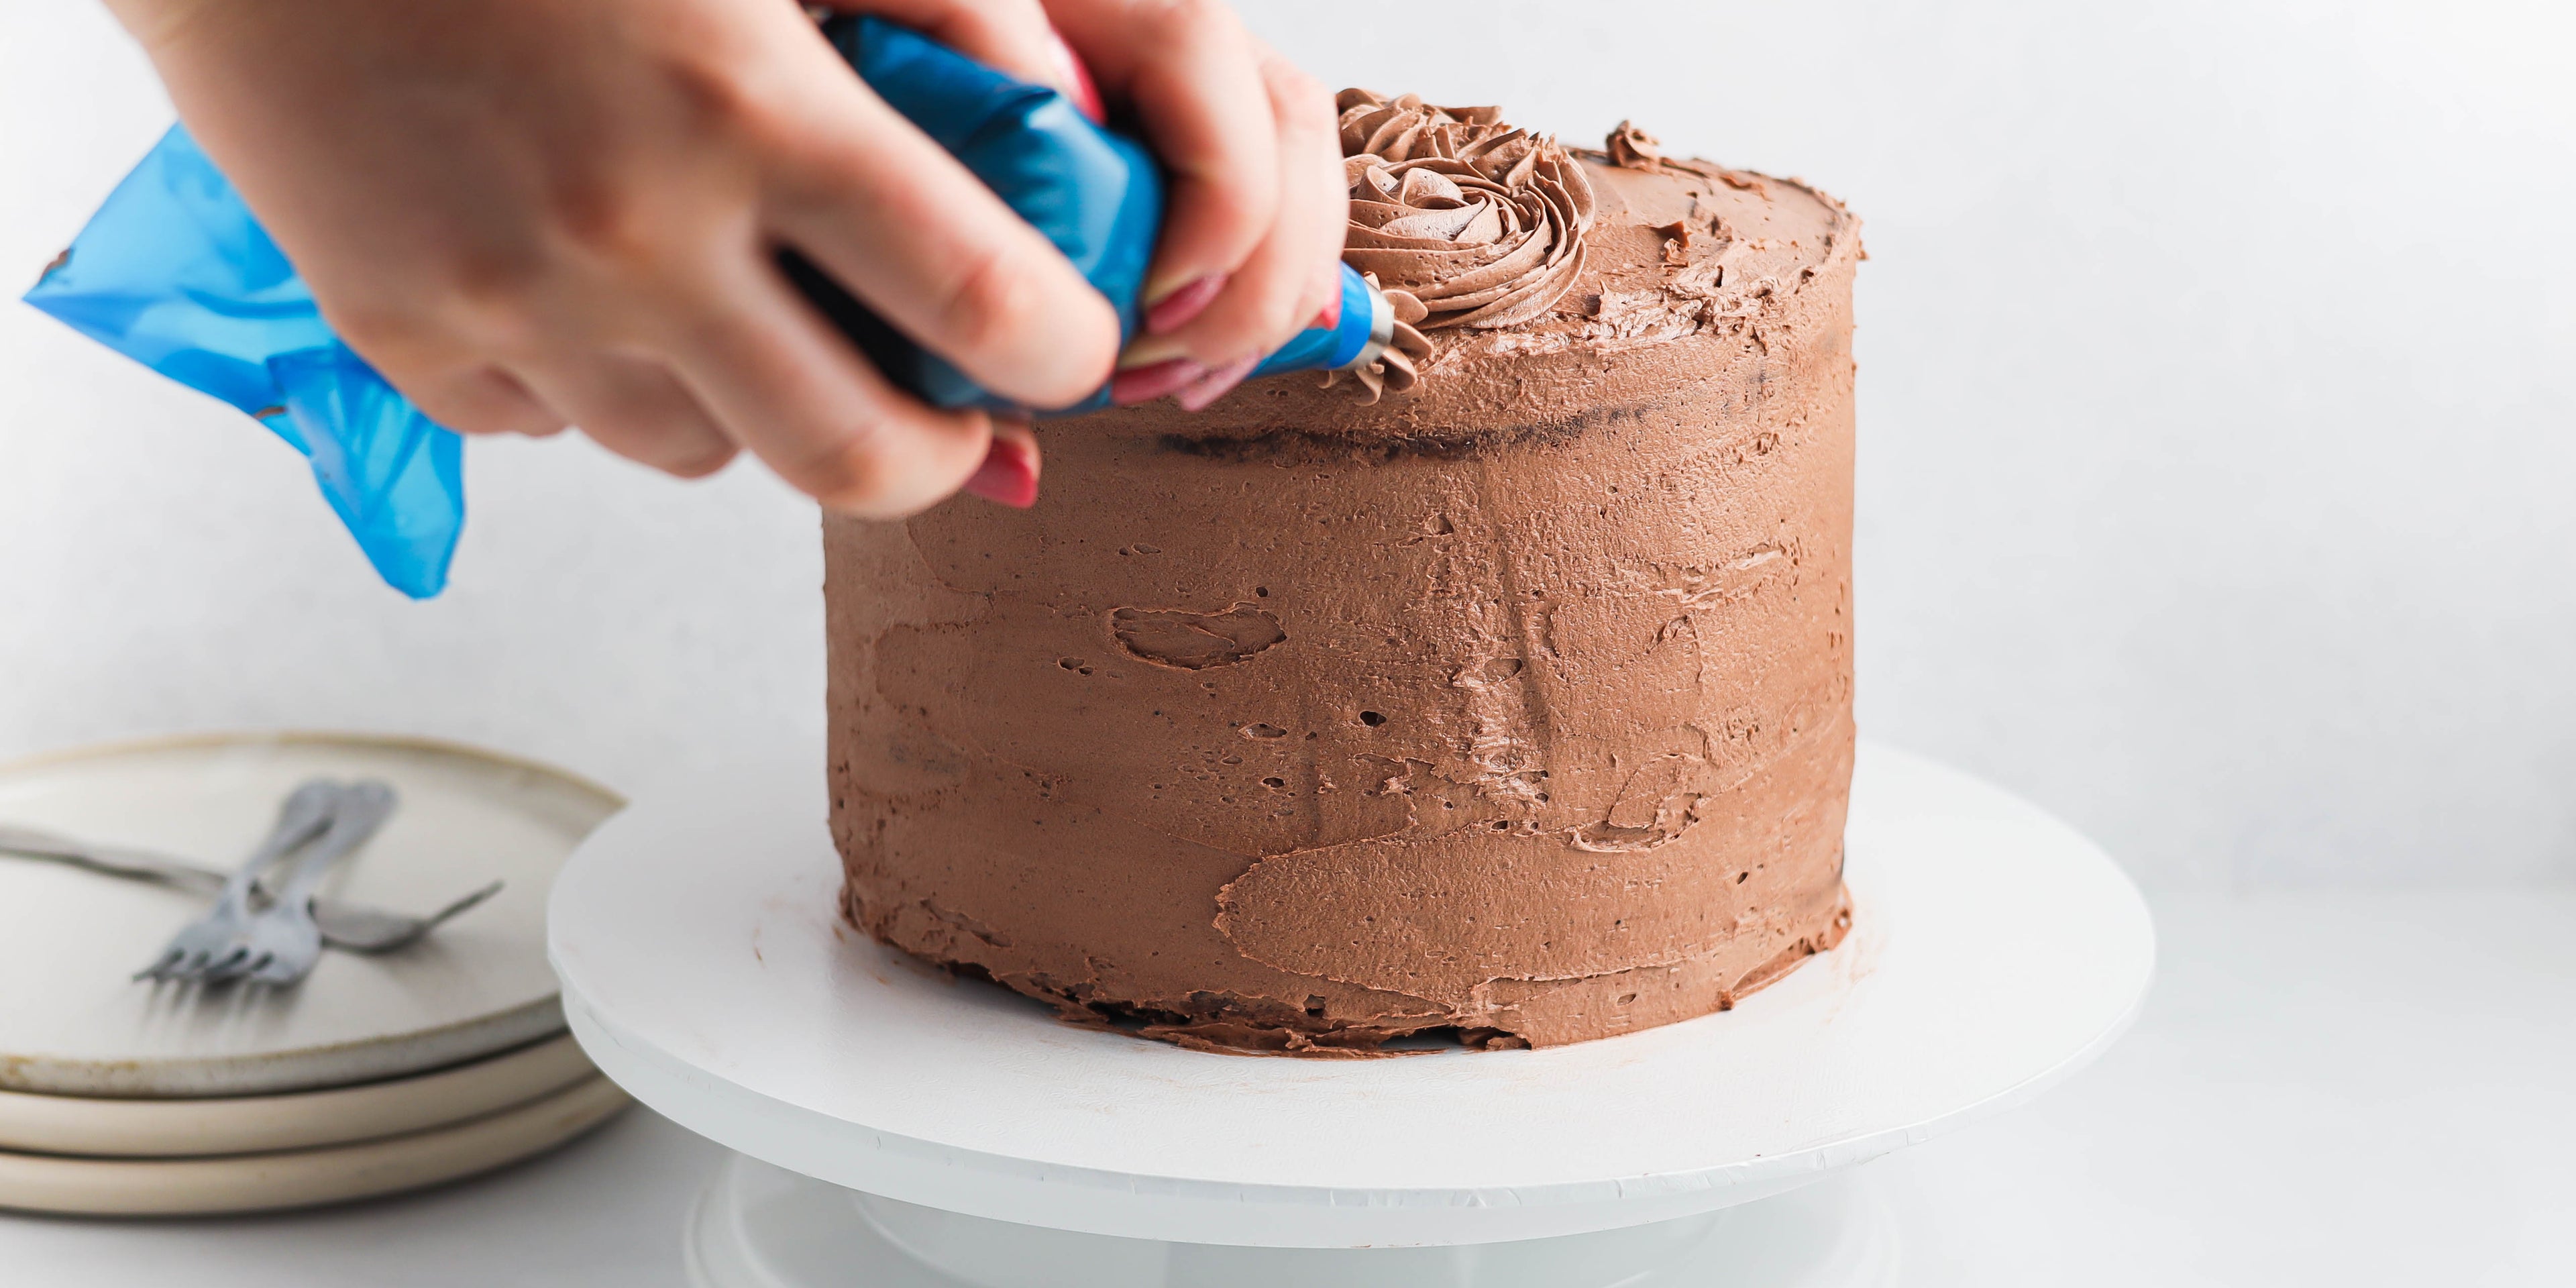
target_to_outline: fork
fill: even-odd
[[[395,809],[396,794],[388,784],[375,780],[362,780],[339,789],[339,799],[327,831],[291,862],[289,875],[269,905],[252,915],[231,951],[206,969],[209,979],[247,977],[259,983],[282,987],[298,982],[314,968],[322,950],[322,936],[311,909],[314,893],[332,866],[370,839]]]
[[[247,923],[252,887],[261,873],[285,854],[307,843],[327,827],[338,801],[338,787],[325,779],[311,779],[298,786],[284,801],[270,834],[223,885],[214,906],[176,932],[156,959],[133,977],[138,980],[174,981],[200,978],[208,962],[229,951]]]
[[[40,829],[0,824],[0,854],[55,862],[102,875],[157,884],[211,898],[226,884],[226,873],[186,860],[128,846],[93,845]],[[419,941],[437,927],[503,890],[505,882],[494,880],[425,915],[406,914],[317,896],[310,906],[326,947],[363,954],[395,952]],[[253,904],[273,901],[276,881],[264,878],[254,883]]]

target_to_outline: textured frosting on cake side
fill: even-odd
[[[1310,1054],[1367,1053],[1394,1036],[1445,1029],[1476,1045],[1557,1045],[1718,1011],[1838,941],[1850,919],[1839,871],[1851,753],[1851,281],[1858,225],[1832,200],[1794,182],[1660,158],[1634,133],[1580,162],[1593,222],[1571,283],[1541,316],[1431,329],[1417,384],[1382,395],[1305,374],[1254,383],[1195,416],[1152,405],[1047,425],[1043,499],[1027,513],[961,500],[897,526],[826,519],[833,820],[847,869],[846,915],[877,938],[1054,1003],[1069,1016],[1194,1045]]]

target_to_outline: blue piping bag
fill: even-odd
[[[1053,88],[1021,82],[905,29],[874,18],[841,16],[823,22],[825,37],[889,104],[932,137],[1048,238],[1115,307],[1125,341],[1135,336],[1144,277],[1149,267],[1165,203],[1159,164],[1145,148],[1125,135],[1095,125]],[[800,255],[790,250],[779,258],[789,277],[897,383],[932,405],[1047,415],[1080,414],[1109,406],[1106,387],[1065,408],[1024,407],[987,392],[945,360],[913,343]],[[1336,323],[1303,331],[1257,365],[1247,378],[1304,370],[1351,369],[1375,361],[1393,337],[1394,313],[1382,294],[1345,264]]]
[[[329,329],[301,278],[183,126],[173,128],[122,183],[26,298],[29,303],[174,380],[223,400],[255,418],[308,458],[326,499],[388,585],[419,599],[442,590],[465,516],[460,437],[429,420]],[[1116,308],[1124,337],[1132,337],[1164,202],[1160,167],[1138,142],[1087,120],[1059,91],[1014,80],[906,29],[871,18],[837,17],[824,23],[824,34],[879,94],[949,151],[1056,245]],[[1001,400],[888,324],[791,250],[781,268],[895,383],[934,405],[1067,415],[1106,406],[1106,388],[1067,408],[1029,409]],[[1392,311],[1382,295],[1346,266],[1338,322],[1302,332],[1252,373],[1355,368],[1375,360],[1393,333]]]
[[[322,319],[305,284],[183,127],[173,127],[116,189],[69,249],[26,296],[27,302],[168,377],[225,401],[264,424],[310,460],[323,494],[388,585],[420,599],[441,591],[465,515],[460,440],[425,417],[340,340]]]

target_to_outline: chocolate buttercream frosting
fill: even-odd
[[[1610,162],[1622,168],[1654,172],[1663,169],[1663,157],[1660,141],[1624,119],[1605,139],[1604,151]]]
[[[1839,873],[1851,757],[1851,281],[1861,251],[1854,219],[1806,185],[1650,153],[1652,138],[1626,127],[1599,153],[1570,151],[1502,125],[1493,113],[1353,93],[1343,99],[1356,202],[1353,256],[1420,309],[1406,393],[1368,403],[1295,376],[1248,383],[1199,415],[1151,404],[1050,424],[1045,494],[1028,512],[959,500],[899,525],[826,518],[833,810],[849,920],[888,944],[1045,1001],[1066,1018],[1212,1050],[1358,1056],[1430,1034],[1481,1047],[1558,1045],[1721,1011],[1841,939],[1851,915]]]
[[[1367,90],[1347,89],[1337,97],[1349,201],[1344,260],[1384,290],[1396,308],[1397,338],[1379,364],[1357,373],[1373,400],[1384,389],[1409,389],[1432,347],[1424,332],[1446,327],[1505,329],[1553,309],[1582,271],[1595,198],[1584,172],[1554,140],[1502,123],[1497,107],[1433,107],[1412,94],[1391,100]]]

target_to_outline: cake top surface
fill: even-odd
[[[1310,372],[1252,382],[1198,415],[1153,405],[1110,413],[1119,427],[1203,439],[1241,439],[1283,432],[1378,440],[1449,441],[1574,421],[1590,410],[1659,399],[1708,376],[1748,334],[1792,324],[1799,294],[1816,276],[1859,257],[1858,221],[1832,198],[1801,182],[1663,154],[1652,136],[1624,121],[1599,150],[1569,148],[1504,123],[1494,107],[1447,108],[1350,89],[1339,98],[1353,214],[1345,260],[1380,282],[1406,324],[1382,371],[1320,383]]]

